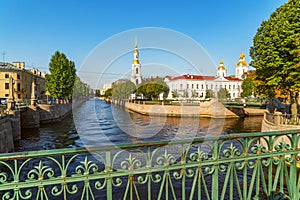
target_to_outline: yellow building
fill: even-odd
[[[34,92],[36,99],[45,99],[45,78],[46,72],[41,72],[37,69],[33,69],[29,70],[25,69],[25,62],[13,62],[12,64],[8,63],[0,62],[0,98],[8,98],[10,89],[9,86],[9,78],[12,77],[13,81],[13,96],[14,100],[18,103],[29,103],[32,93],[32,86],[34,81],[35,88]]]

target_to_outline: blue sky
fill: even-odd
[[[16,61],[25,61],[28,68],[35,67],[43,71],[48,71],[48,65],[51,57],[57,49],[66,54],[68,58],[74,61],[78,70],[88,55],[95,47],[115,34],[132,29],[147,27],[160,27],[174,30],[182,33],[193,39],[203,47],[216,65],[223,60],[229,74],[235,74],[235,65],[243,49],[247,59],[250,63],[249,49],[257,29],[263,20],[267,20],[273,11],[288,0],[249,0],[245,1],[235,0],[214,0],[208,1],[200,0],[187,2],[170,0],[133,1],[69,0],[0,0],[0,43],[1,61],[3,60],[2,52],[6,52],[5,61],[11,62]],[[131,69],[131,59],[128,64],[124,58],[124,68]],[[152,60],[141,52],[141,63],[143,59]],[[92,85],[87,76],[84,81]],[[142,46],[143,40],[138,42]]]

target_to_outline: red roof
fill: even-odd
[[[232,81],[243,81],[243,80],[238,78],[232,77],[225,77],[227,80]]]
[[[169,80],[179,80],[183,79],[190,80],[211,80],[211,81],[216,79],[218,77],[214,76],[208,76],[194,75],[186,74],[184,75],[183,75],[175,77],[168,77]],[[230,81],[242,81],[242,79],[230,77],[226,77],[224,78]]]

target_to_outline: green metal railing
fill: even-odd
[[[299,199],[300,177],[299,167],[300,155],[299,145],[300,131],[288,131],[286,132],[255,133],[223,135],[218,137],[197,138],[193,140],[187,140],[164,142],[141,143],[93,148],[76,148],[20,153],[0,154],[0,195],[2,199],[191,199],[290,199],[295,200]]]

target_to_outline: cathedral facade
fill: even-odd
[[[226,68],[224,65],[223,61],[221,61],[218,67],[216,76],[206,76],[185,74],[185,75],[174,77],[169,77],[165,79],[165,81],[169,87],[169,93],[167,99],[181,98],[185,98],[206,99],[206,91],[209,90],[216,95],[218,91],[222,88],[226,89],[229,93],[231,99],[239,98],[241,94],[242,90],[241,86],[243,81],[244,76],[248,71],[248,64],[245,60],[245,55],[246,54],[242,53],[238,62],[236,66],[236,73],[235,77],[231,76],[227,76],[226,72]]]

